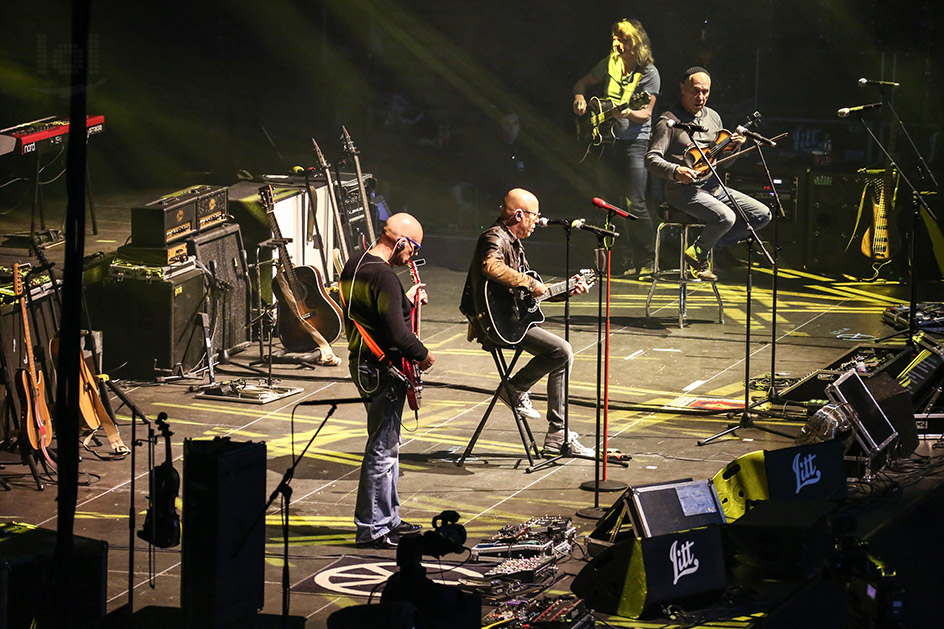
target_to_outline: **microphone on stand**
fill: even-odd
[[[742,125],[736,126],[736,133],[752,139],[758,142],[768,145],[775,148],[778,144],[774,141],[748,129]]]
[[[595,196],[591,201],[593,205],[601,209],[613,212],[617,215],[625,218],[629,218],[633,220],[638,220],[637,216],[610,204],[601,198]]]
[[[838,117],[843,118],[847,117],[852,113],[858,113],[882,107],[882,102],[850,107],[840,108],[837,112]]]
[[[867,79],[863,77],[859,79],[857,83],[860,87],[864,87],[868,85],[872,85],[886,87],[898,87],[901,85],[897,82],[877,80],[873,80]]]
[[[560,225],[569,228],[591,232],[597,235],[606,236],[613,238],[617,238],[620,234],[615,231],[587,224],[585,219],[581,218],[577,219],[549,219],[545,217],[541,217],[536,222],[537,226],[544,227],[551,225]]]
[[[667,117],[666,121],[666,125],[671,128],[676,127],[691,133],[698,132],[707,133],[708,129],[706,127],[693,123],[684,123]]]

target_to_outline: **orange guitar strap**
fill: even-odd
[[[383,364],[389,363],[384,352],[368,333],[350,314],[350,310],[344,295],[344,291],[339,287],[339,293],[342,305],[347,309],[349,317],[362,337],[365,343],[378,360]]]

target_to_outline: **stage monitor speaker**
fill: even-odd
[[[729,566],[740,565],[750,566],[756,570],[753,576],[758,579],[783,579],[808,578],[823,568],[826,555],[830,547],[831,539],[827,516],[837,508],[835,503],[820,501],[772,500],[761,500],[752,503],[744,515],[724,528],[724,546],[727,552],[726,558]]]
[[[109,275],[100,283],[87,287],[86,292],[91,326],[103,332],[103,369],[116,377],[150,379],[160,376],[189,372],[198,366],[205,354],[204,336],[199,314],[205,310],[205,292],[203,272],[192,268],[172,276],[143,279]]]
[[[853,410],[850,419],[855,427],[854,436],[866,457],[873,458],[885,452],[899,436],[894,427],[863,380],[855,370],[849,370],[826,388],[827,397],[835,404],[848,406]]]
[[[250,286],[244,249],[239,224],[224,224],[194,236],[188,242],[188,249],[205,271],[209,304],[207,312],[210,316],[212,332],[211,339],[214,353],[242,348],[250,341],[248,325],[250,312],[249,304]]]
[[[98,626],[97,622],[105,617],[106,611],[108,544],[104,541],[77,536],[73,536],[73,573],[71,579],[71,593],[57,592],[55,588],[56,576],[55,552],[57,541],[57,531],[39,528],[26,524],[9,522],[0,525],[0,604],[0,628],[31,627],[36,620],[39,627],[55,626],[86,627]],[[67,596],[71,604],[69,621],[56,623],[52,615],[57,609],[57,597]]]
[[[608,548],[588,563],[575,578],[571,590],[585,601],[588,607],[601,612],[632,618],[650,615],[662,604],[687,602],[712,603],[727,586],[725,563],[720,527],[710,526],[697,529],[624,541]]]
[[[235,442],[219,437],[212,440],[184,440],[181,582],[181,605],[191,627],[217,627],[255,614],[264,605],[264,579],[266,450],[265,443]]]
[[[891,374],[884,372],[866,380],[865,384],[883,412],[890,421],[897,435],[897,441],[893,444],[894,456],[906,458],[914,452],[918,445],[918,441],[915,418],[911,393],[897,381]]]
[[[767,500],[798,501],[815,501],[840,500],[846,496],[847,488],[843,457],[843,444],[839,441],[826,441],[820,443],[753,452],[738,457],[715,475],[713,482],[728,523],[742,517],[752,502]]]
[[[629,512],[636,536],[648,537],[715,524],[722,524],[726,521],[713,484],[711,480],[685,480],[653,485],[632,487],[627,490],[630,497]]]

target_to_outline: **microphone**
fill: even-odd
[[[598,236],[604,236],[616,239],[620,234],[615,231],[587,224],[584,219],[577,219],[570,225],[576,229],[590,232]]]
[[[901,85],[897,82],[867,79],[863,77],[858,80],[858,84],[860,87],[864,87],[868,85],[873,85],[885,87],[898,87]]]
[[[667,117],[666,121],[666,125],[671,128],[676,127],[691,133],[698,132],[707,133],[708,129],[706,127],[693,123],[684,123]]]
[[[584,220],[582,219],[550,219],[546,217],[542,217],[537,220],[537,225],[541,227],[546,227],[550,225],[558,225],[566,227],[572,227],[576,222]]]
[[[598,208],[613,212],[619,216],[625,218],[629,218],[633,220],[638,220],[637,216],[610,204],[598,197],[594,197],[591,202]]]
[[[772,147],[776,147],[777,143],[774,141],[748,129],[742,125],[736,126],[736,133],[752,139],[760,143],[768,145]]]
[[[840,108],[837,112],[838,117],[843,118],[847,117],[852,113],[858,113],[882,107],[882,102],[874,103],[852,107]]]

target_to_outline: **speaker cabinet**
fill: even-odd
[[[248,328],[249,316],[249,281],[240,227],[235,224],[225,224],[194,236],[188,243],[188,251],[206,269],[209,301],[209,315],[212,332],[211,340],[214,352],[243,348],[250,341]]]
[[[264,443],[239,443],[219,437],[212,440],[184,440],[183,480],[181,605],[191,627],[217,627],[255,614],[264,605],[264,564],[265,534],[264,519],[266,468],[266,448]]]
[[[119,377],[151,379],[157,376],[191,371],[199,365],[205,353],[204,336],[199,314],[205,311],[204,273],[194,268],[172,276],[141,279],[110,275],[101,282],[86,289],[91,325],[103,332],[103,368]]]
[[[107,542],[78,536],[73,537],[73,572],[71,578],[71,591],[66,594],[55,590],[56,572],[55,552],[57,540],[57,532],[30,525],[10,522],[0,525],[0,617],[0,627],[11,628],[30,627],[34,618],[39,622],[38,627],[56,626],[50,614],[57,609],[57,597],[67,596],[71,603],[69,621],[57,626],[84,627],[98,626],[96,622],[105,617],[107,584]]]
[[[808,270],[831,275],[836,275],[844,265],[846,249],[854,235],[859,208],[866,180],[863,175],[852,173],[819,172],[811,171],[808,176],[808,205],[806,252],[806,266]],[[858,254],[858,245],[854,243],[854,251]]]
[[[711,526],[692,530],[624,541],[606,549],[587,564],[575,578],[572,584],[572,591],[584,600],[591,609],[630,618],[638,618],[651,613],[657,605],[687,601],[711,602],[727,585],[725,563],[720,527]]]

